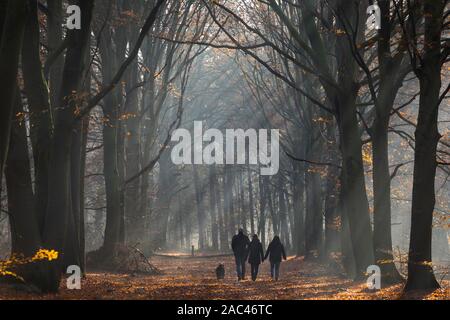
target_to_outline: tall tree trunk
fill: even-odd
[[[46,81],[43,74],[40,53],[40,31],[39,27],[37,1],[30,1],[30,7],[27,20],[23,47],[22,52],[22,64],[25,92],[27,97],[30,113],[30,127],[34,161],[36,205],[37,216],[39,227],[42,233],[48,198],[48,170],[49,151],[53,124],[49,98],[49,93]]]
[[[188,213],[188,215],[186,215],[185,229],[186,241],[186,249],[190,251],[193,244],[192,241],[192,224],[191,217]]]
[[[105,234],[103,248],[107,257],[111,257],[120,241],[121,213],[121,202],[120,181],[118,163],[117,157],[118,157],[118,114],[117,110],[118,108],[117,100],[114,96],[114,92],[104,99],[105,106],[104,111],[104,115],[107,120],[103,127],[104,161],[104,171],[106,195],[106,221]]]
[[[205,221],[205,212],[203,200],[203,195],[204,193],[203,188],[196,165],[193,166],[193,171],[195,191],[195,194],[197,209],[199,244],[199,249],[206,249],[206,237],[205,232],[206,234]]]
[[[340,117],[342,121],[340,125],[341,147],[343,158],[343,179],[347,189],[344,193],[344,200],[349,225],[356,266],[356,274],[358,278],[363,277],[366,271],[368,266],[373,265],[374,260],[372,230],[370,221],[369,208],[365,184],[364,170],[362,158],[362,147],[357,120],[355,100],[351,97],[348,101],[344,101],[344,106],[340,109],[341,113]]]
[[[133,176],[140,171],[140,128],[138,92],[136,85],[139,81],[138,66],[138,62],[136,61],[132,64],[127,76],[126,89],[127,93],[124,113],[130,116],[126,123],[126,133],[125,150],[126,160],[125,164],[126,168],[126,176]],[[144,220],[142,214],[139,208],[139,193],[141,181],[139,177],[126,186],[125,195],[126,233],[127,242],[133,245],[142,241],[144,232],[143,225]]]
[[[61,277],[64,258],[64,250],[70,243],[76,240],[72,238],[67,238],[66,228],[71,214],[71,165],[72,129],[74,124],[76,111],[80,106],[80,96],[81,82],[84,74],[85,60],[85,52],[89,47],[90,26],[94,4],[92,0],[78,2],[83,17],[81,30],[69,30],[68,35],[68,44],[58,109],[55,119],[55,128],[50,151],[49,166],[53,169],[49,174],[48,205],[45,219],[43,243],[45,248],[56,250],[61,253],[61,258],[56,261],[48,263],[47,276],[44,283],[44,291],[54,292],[58,290]]]
[[[318,258],[322,244],[323,232],[323,220],[322,203],[323,201],[321,189],[320,173],[316,171],[322,168],[309,164],[306,165],[305,180],[305,185],[308,186],[306,190],[306,201],[305,224],[305,249],[306,253],[305,258]],[[313,127],[306,141],[306,157],[309,159],[313,159],[320,158],[321,151],[320,148],[323,147],[323,143],[317,138],[318,134],[318,128]]]
[[[85,179],[86,167],[87,147],[88,135],[89,131],[90,119],[91,118],[87,117],[82,120],[81,154],[80,175],[80,200],[80,217],[79,236],[80,246],[79,250],[80,254],[80,266],[84,274],[86,271],[86,250],[85,227]]]
[[[2,180],[4,168],[8,153],[9,144],[11,129],[11,124],[14,107],[15,93],[17,86],[17,78],[19,59],[25,27],[27,8],[27,0],[11,0],[7,2],[5,14],[2,28],[0,47],[0,95],[2,98],[2,102],[0,110],[0,181]]]
[[[12,254],[21,255],[25,257],[32,257],[40,247],[41,238],[35,213],[31,175],[27,136],[25,123],[19,118],[13,120],[10,143],[5,172],[8,200],[8,210],[11,228]],[[18,114],[24,112],[19,92],[16,88],[15,111]]]
[[[228,233],[229,237],[227,242],[229,243],[230,239],[230,235],[235,234],[235,225],[236,227],[235,219],[235,215],[233,201],[233,192],[234,178],[234,174],[230,165],[225,165],[224,168],[225,181],[224,184],[224,198],[225,202],[224,207],[225,208],[224,212],[228,223],[226,226]]]
[[[265,180],[268,178],[261,175],[259,177],[259,198],[260,212],[259,217],[258,234],[260,234],[261,242],[265,248],[266,242],[266,213],[267,205]]]
[[[392,283],[400,280],[401,278],[395,266],[392,248],[391,223],[391,217],[390,180],[391,180],[389,167],[388,154],[388,126],[389,118],[381,119],[377,118],[374,123],[373,140],[373,162],[374,218],[374,250],[377,263],[381,268],[383,283]]]
[[[119,183],[119,195],[120,193],[119,200],[120,228],[119,229],[119,244],[125,244],[126,239],[126,225],[125,202],[125,189],[123,188],[125,179],[125,137],[124,126],[120,120],[117,127],[117,163]],[[122,103],[120,103],[118,113],[119,115],[123,114],[123,110],[121,109]]]
[[[218,226],[219,230],[220,248],[221,252],[223,252],[227,251],[228,247],[228,236],[227,232],[225,214],[224,207],[225,201],[222,201],[222,199],[221,184],[223,187],[223,184],[218,183],[216,189],[216,197],[218,208]]]
[[[12,255],[16,257],[32,257],[41,248],[41,236],[37,221],[31,176],[30,162],[28,150],[28,145],[26,129],[25,125],[20,118],[13,120],[9,151],[5,171],[8,201],[8,208],[11,233]],[[23,266],[19,266],[16,272],[28,283],[38,283],[40,274],[37,272],[38,268],[35,264],[28,264]],[[15,110],[16,113],[24,113],[18,88],[16,91]]]
[[[380,83],[378,95],[375,105],[375,117],[372,134],[373,166],[374,217],[374,251],[377,264],[381,267],[382,283],[391,283],[400,281],[401,277],[395,266],[392,248],[391,223],[391,180],[389,168],[388,147],[388,132],[390,116],[392,111],[396,96],[406,74],[401,68],[403,58],[404,54],[399,51],[393,59],[391,52],[391,36],[392,28],[390,16],[391,1],[386,0],[380,1],[381,17],[381,30],[379,31],[378,52]]]
[[[84,184],[85,168],[86,148],[89,119],[89,114],[84,119],[75,123],[72,132],[71,163],[71,174],[70,178],[71,182],[70,186],[71,190],[72,214],[69,220],[68,229],[68,238],[74,239],[66,250],[65,255],[65,263],[67,266],[74,265],[78,265],[84,273],[85,268],[84,263],[85,259],[84,240]],[[91,78],[90,70],[85,70],[80,85],[80,95],[84,97],[90,97],[90,92]],[[84,62],[87,67],[90,62],[90,50],[85,50]]]
[[[279,225],[279,217],[275,209],[274,197],[276,194],[273,189],[271,183],[271,182],[267,176],[265,187],[266,195],[267,199],[267,203],[268,209],[270,213],[272,225],[273,235],[278,235],[280,234]]]
[[[320,184],[320,179],[318,173],[314,172],[312,166],[307,165],[308,168],[305,174],[305,183],[308,187],[306,191],[306,205],[305,228],[305,244],[306,258],[314,258],[318,256],[321,245],[323,233],[321,221],[323,221],[322,216],[322,204],[321,206],[322,198]]]
[[[47,22],[48,34],[48,43],[50,55],[55,54],[61,45],[63,36],[63,9],[62,0],[47,0],[48,16]],[[59,97],[64,65],[64,55],[60,54],[51,65],[49,72],[49,80],[48,78],[50,93],[50,100],[51,106],[57,105]]]
[[[240,223],[243,229],[247,232],[248,232],[247,227],[247,213],[248,211],[245,203],[244,188],[243,177],[243,173],[241,172],[240,171],[238,189],[238,193],[237,193],[239,197]]]
[[[148,108],[152,111],[149,111],[150,115],[144,118],[144,122],[141,135],[145,140],[143,143],[143,151],[141,167],[147,165],[151,160],[151,152],[156,130],[156,124],[157,120],[153,113],[154,103],[154,86],[153,77],[150,77],[149,84],[144,93],[144,97],[143,108]],[[152,230],[152,220],[154,197],[151,192],[153,187],[153,174],[149,173],[142,175],[139,205],[141,206],[138,209],[141,216],[145,219],[145,223],[147,230]],[[148,245],[148,241],[146,241]]]
[[[64,261],[65,267],[72,265],[80,266],[81,264],[80,240],[81,234],[81,186],[82,180],[81,182],[82,138],[82,122],[80,121],[74,125],[74,129],[72,131],[72,143],[70,153],[70,185],[71,213],[68,218],[67,229],[67,239],[73,239],[73,241],[69,241],[64,251]]]
[[[338,251],[340,247],[339,244],[339,223],[338,196],[339,189],[338,188],[338,167],[333,167],[328,169],[326,192],[325,201],[325,243],[323,255],[325,259],[329,259],[331,254]]]
[[[358,78],[357,65],[351,43],[345,39],[337,39],[335,47],[335,54],[338,73],[336,87],[323,80],[321,81],[329,101],[333,107],[338,125],[340,140],[340,145],[343,161],[343,173],[342,180],[347,189],[342,200],[345,204],[354,255],[356,266],[356,273],[358,278],[363,278],[368,266],[374,265],[373,241],[368,202],[365,183],[364,169],[362,159],[362,144],[358,122],[356,102],[358,88]],[[336,22],[336,27],[342,30],[358,30],[358,34],[353,35],[359,41],[364,35],[363,19],[358,19],[365,5],[359,6],[353,1],[343,0],[337,0],[334,5],[336,13],[340,17]],[[304,17],[306,31],[311,44],[317,53],[313,58],[316,68],[330,77],[331,71],[327,68],[329,59],[313,16],[307,13]],[[310,0],[305,3],[309,8],[313,8],[313,2]]]
[[[343,200],[346,196],[345,193],[347,192],[345,186],[345,182],[343,179],[343,174],[342,172],[340,178],[341,184],[340,182],[341,189],[339,199],[339,210],[341,219],[340,222],[340,228],[342,255],[342,260],[343,266],[346,272],[349,277],[356,277],[356,264],[355,260],[352,240],[351,238],[348,214],[346,204]]]
[[[178,219],[177,223],[178,233],[179,247],[182,251],[185,248],[184,239],[183,227],[184,223],[183,211],[184,209],[182,205],[181,200],[182,199],[178,198],[178,202],[177,215]]]
[[[284,183],[283,179],[281,175],[279,175],[278,180],[278,196],[279,206],[280,228],[280,236],[282,241],[286,249],[290,248],[289,235],[287,219],[287,214],[288,216],[287,210],[285,194],[285,190]]]
[[[254,235],[255,233],[255,216],[254,199],[253,188],[252,175],[250,165],[248,165],[247,170],[248,187],[249,201],[249,210],[250,222],[251,234]]]
[[[156,219],[154,220],[153,231],[154,229],[155,244],[157,248],[161,248],[166,245],[167,227],[170,212],[171,184],[173,177],[173,173],[170,167],[170,150],[166,150],[162,155],[159,162],[160,167],[159,176],[159,183],[157,207],[156,214]]]
[[[219,250],[219,236],[218,232],[219,228],[217,221],[217,208],[219,205],[216,198],[216,185],[217,181],[216,170],[215,166],[210,166],[209,171],[209,208],[211,217],[212,235],[212,246],[214,250]]]
[[[357,69],[356,62],[351,49],[352,44],[347,41],[337,41],[336,46],[337,63],[339,72],[338,77],[338,85],[340,90],[336,93],[333,88],[328,88],[328,97],[337,113],[336,118],[338,124],[341,150],[343,162],[343,180],[346,190],[343,194],[346,216],[348,220],[356,267],[356,278],[363,278],[369,266],[374,264],[373,239],[365,181],[365,176],[362,158],[362,144],[358,122],[356,101],[358,89],[357,80]],[[339,0],[337,4],[340,15],[346,15],[352,25],[344,27],[345,21],[340,21],[337,26],[343,29],[352,27],[355,31],[357,27],[353,21],[358,21],[354,18],[360,14],[360,8],[356,6],[351,1]]]
[[[437,163],[436,156],[437,144],[441,137],[438,131],[438,114],[440,102],[440,91],[442,83],[441,76],[441,35],[443,19],[443,13],[446,1],[429,0],[424,2],[425,27],[424,54],[421,68],[417,71],[420,82],[420,96],[418,120],[415,135],[415,153],[413,192],[410,242],[408,268],[408,276],[405,291],[417,289],[434,289],[439,287],[432,269],[432,229],[433,213],[435,205],[435,180]]]
[[[339,239],[339,227],[341,216],[338,208],[339,204],[339,195],[340,189],[339,182],[339,169],[337,165],[335,166],[331,166],[327,168],[326,192],[325,199],[325,242],[323,256],[325,259],[329,259],[331,254],[340,250]],[[333,163],[339,157],[337,148],[336,147],[337,144],[335,134],[335,123],[330,115],[327,119],[326,129],[327,131],[327,145],[325,150],[327,155],[325,158],[327,162]]]
[[[294,245],[297,256],[303,256],[305,253],[305,237],[304,212],[304,189],[305,185],[304,174],[304,165],[297,162],[294,163],[293,192],[293,198],[294,220],[295,230],[293,236],[294,241]]]
[[[119,174],[119,164],[118,160],[119,148],[119,120],[121,93],[116,89],[109,93],[104,99],[103,115],[104,119],[103,124],[103,159],[103,172],[105,181],[106,199],[106,219],[105,234],[102,249],[105,259],[108,260],[113,257],[116,247],[120,243],[121,219],[121,180]],[[113,80],[113,71],[116,66],[119,53],[113,53],[112,48],[109,42],[103,41],[99,45],[99,50],[102,60],[103,67],[102,70],[103,82],[106,84]]]

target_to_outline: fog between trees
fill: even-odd
[[[380,265],[384,284],[406,281],[405,291],[437,288],[449,271],[449,161],[448,0],[425,0],[419,1],[379,0],[381,30],[366,28],[368,1],[332,0],[275,1],[93,0],[73,1],[81,10],[81,30],[65,28],[67,1],[10,0],[0,2],[1,47],[0,54],[1,135],[0,140],[1,189],[0,246],[2,257],[31,257],[40,249],[56,250],[59,259],[38,261],[13,269],[18,275],[44,292],[56,292],[67,265],[77,265],[87,272],[90,267],[112,270],[116,266],[119,251],[140,249],[147,258],[156,253],[178,252],[215,255],[230,253],[230,239],[241,227],[249,234],[258,234],[265,248],[274,235],[279,235],[289,253],[328,265],[352,279],[362,280],[369,265]],[[202,122],[204,130],[218,129],[225,135],[226,129],[280,130],[279,169],[275,175],[262,175],[260,164],[175,164],[170,156],[176,143],[172,138],[177,129],[185,129],[194,134],[194,121]]]

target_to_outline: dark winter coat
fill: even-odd
[[[279,239],[274,239],[269,245],[264,258],[265,260],[270,255],[269,259],[271,263],[279,263],[282,261],[282,257],[285,261],[286,259],[286,255],[285,250],[283,245]]]
[[[250,241],[248,237],[242,233],[238,233],[240,234],[234,236],[232,240],[232,244],[231,244],[235,257],[243,258],[245,259],[247,258]]]
[[[249,256],[248,261],[250,264],[257,265],[261,264],[264,259],[264,256],[263,247],[260,241],[258,240],[252,240],[249,247]]]

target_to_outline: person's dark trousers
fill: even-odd
[[[245,278],[245,265],[246,261],[245,257],[243,257],[235,256],[236,268],[238,279],[239,280],[244,280]]]
[[[252,280],[255,281],[256,281],[258,274],[259,268],[259,264],[251,264],[251,272]]]
[[[271,263],[271,276],[274,280],[278,281],[279,277],[280,264],[279,262],[277,263]]]

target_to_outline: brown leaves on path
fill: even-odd
[[[40,295],[20,292],[10,287],[0,286],[0,299],[88,299],[92,300],[105,299],[122,300],[126,299],[157,300],[226,300],[230,299],[245,300],[276,300],[327,299],[350,300],[399,299],[403,285],[390,286],[377,292],[368,291],[364,283],[356,283],[338,274],[334,274],[326,267],[316,262],[306,262],[299,258],[290,257],[287,262],[282,262],[280,280],[276,282],[270,280],[269,263],[265,262],[261,267],[259,278],[255,283],[250,280],[238,282],[236,278],[234,261],[233,257],[195,258],[186,258],[154,257],[150,261],[164,273],[156,276],[105,273],[88,273],[82,284],[82,290],[69,291],[65,287],[65,281],[62,282],[60,294],[54,295]],[[448,281],[445,288],[426,295],[416,295],[409,298],[426,299],[449,299],[450,293]],[[219,263],[225,263],[226,275],[222,282],[215,279],[215,269]],[[250,269],[248,265],[247,276],[248,280]]]

